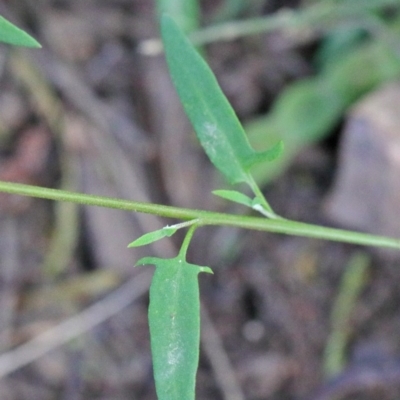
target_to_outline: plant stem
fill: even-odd
[[[195,220],[191,220],[176,224],[167,226],[169,228],[181,229],[187,227],[191,227],[191,226],[196,224],[200,221],[197,219],[193,219]]]
[[[353,0],[344,4],[335,4],[335,2],[321,2],[298,11],[287,9],[283,9],[270,16],[237,21],[227,22],[204,28],[194,32],[189,36],[195,45],[203,45],[221,40],[232,40],[242,37],[267,32],[278,29],[297,28],[306,28],[311,26],[315,29],[324,28],[346,18],[359,18],[381,6],[398,5],[397,0],[370,0],[361,2]]]
[[[196,225],[191,225],[187,233],[181,246],[180,253],[179,251],[180,256],[184,259],[186,259],[186,254],[190,243],[196,229],[197,229],[198,225],[194,224]]]
[[[398,0],[362,0],[356,1],[354,0],[341,5],[331,1],[321,2],[298,11],[287,9],[283,9],[275,13],[270,16],[225,22],[203,28],[193,32],[189,36],[193,44],[197,46],[201,46],[218,41],[231,41],[241,37],[263,33],[270,32],[277,29],[286,29],[301,28],[306,29],[310,27],[317,30],[326,29],[330,26],[337,24],[342,20],[361,18],[365,19],[367,15],[376,9],[385,6],[394,6],[398,5]],[[154,56],[163,52],[163,47],[160,39],[151,38],[143,41],[139,47],[139,51],[143,54]]]
[[[71,202],[75,203],[151,214],[163,217],[185,220],[198,219],[197,226],[214,225],[238,227],[248,229],[316,238],[357,244],[400,249],[400,239],[379,236],[314,225],[282,219],[267,219],[263,217],[253,217],[174,207],[156,204],[144,203],[86,194],[14,183],[0,181],[0,192],[51,200]]]
[[[273,210],[264,196],[259,187],[255,181],[252,175],[249,174],[248,179],[248,183],[257,199],[259,199],[261,204],[260,203],[261,209],[252,207],[254,209],[259,212],[265,216],[269,218],[274,219],[280,218]]]
[[[344,367],[346,358],[346,348],[351,336],[354,331],[354,326],[351,322],[351,317],[354,312],[357,301],[367,282],[367,272],[370,265],[370,257],[364,252],[356,252],[351,257],[344,270],[340,285],[338,294],[333,304],[330,318],[331,322],[331,330],[325,347],[323,367],[326,376],[329,377],[338,375]]]

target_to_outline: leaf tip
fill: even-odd
[[[134,267],[146,265],[155,265],[155,261],[154,257],[144,257],[140,259],[135,263]]]
[[[252,199],[240,192],[231,190],[216,190],[212,191],[212,195],[213,194],[220,197],[230,201],[244,205],[248,207],[252,207]]]
[[[256,164],[267,161],[270,162],[275,160],[279,158],[282,154],[284,150],[284,143],[281,139],[277,143],[270,148],[264,151],[258,152],[254,152],[254,154],[249,158],[248,163],[247,163],[250,168]]]
[[[199,268],[199,272],[210,273],[210,274],[214,274],[214,273],[211,268],[203,266],[202,266],[200,267]]]
[[[171,237],[177,230],[177,228],[172,226],[167,226],[161,229],[148,233],[147,233],[141,236],[132,242],[128,245],[128,248],[137,247],[147,245],[159,240],[165,237]]]

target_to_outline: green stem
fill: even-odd
[[[263,217],[253,217],[174,207],[170,206],[137,202],[132,201],[72,192],[60,190],[0,181],[0,192],[2,192],[51,200],[66,201],[80,204],[104,207],[151,214],[169,218],[188,220],[198,219],[197,226],[214,225],[229,226],[262,231],[301,236],[358,244],[400,249],[400,239],[379,236],[325,227],[281,219],[267,219]]]
[[[276,219],[280,218],[273,210],[264,196],[262,192],[257,184],[254,179],[252,175],[249,174],[249,178],[248,183],[251,189],[256,197],[260,202],[260,208],[257,208],[253,207],[253,210],[254,209],[262,214],[267,217],[272,219]]]
[[[195,220],[191,220],[176,224],[168,226],[170,228],[181,229],[187,227],[189,227],[193,225],[198,223],[200,221],[197,219],[193,219]]]
[[[204,28],[194,32],[190,36],[192,42],[197,45],[202,45],[220,40],[232,40],[241,37],[272,31],[278,29],[312,27],[316,29],[321,27],[325,28],[337,23],[345,18],[364,17],[367,13],[383,6],[398,5],[398,0],[381,0],[355,1],[353,0],[344,4],[336,4],[332,2],[318,3],[312,6],[307,7],[299,11],[284,9],[270,16],[239,21],[228,22]]]
[[[333,1],[321,2],[298,11],[288,9],[284,9],[266,17],[254,18],[247,20],[239,20],[221,23],[200,29],[188,35],[195,46],[201,46],[218,41],[231,41],[242,37],[269,32],[279,29],[306,29],[311,27],[315,30],[326,29],[339,23],[344,20],[366,18],[373,10],[388,6],[398,6],[398,0],[364,0],[353,1],[342,4],[337,4]],[[148,39],[141,43],[141,52],[148,55],[156,55],[163,51],[162,42],[158,39]]]
[[[197,229],[198,225],[194,224],[196,225],[191,225],[185,237],[180,250],[179,254],[182,259],[186,259],[186,254],[190,243],[196,229]]]
[[[330,318],[331,322],[331,331],[327,341],[324,353],[323,367],[327,377],[336,376],[344,368],[346,359],[346,349],[354,329],[354,324],[351,323],[351,317],[355,310],[357,301],[367,282],[367,274],[370,263],[370,258],[365,252],[356,252],[351,258],[344,270],[337,297],[333,304]]]

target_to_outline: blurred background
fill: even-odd
[[[0,179],[120,198],[243,214],[247,210],[212,196],[210,191],[227,187],[201,150],[171,85],[158,38],[158,14],[168,11],[190,36],[211,67],[242,122],[255,149],[264,149],[282,138],[286,152],[280,160],[255,168],[254,173],[276,213],[295,220],[400,237],[400,81],[400,0],[384,0],[136,0],[2,0],[0,14],[32,34],[44,47],[37,51],[0,46]],[[212,267],[215,276],[201,275],[202,322],[201,353],[197,387],[198,400],[291,400],[398,399],[400,395],[399,253],[309,239],[207,226],[196,232],[187,261]],[[155,399],[147,321],[148,289],[153,267],[132,268],[139,258],[146,255],[174,257],[182,237],[176,235],[144,248],[127,249],[127,245],[140,235],[173,222],[153,216],[0,194],[0,400]]]

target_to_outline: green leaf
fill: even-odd
[[[265,151],[261,152],[255,152],[253,156],[252,163],[252,165],[261,163],[266,162],[270,162],[280,158],[283,153],[284,149],[284,144],[282,140],[279,140],[269,149]]]
[[[247,206],[251,208],[253,205],[253,200],[249,197],[237,191],[231,190],[216,190],[211,192],[213,193],[213,194],[228,200],[234,202]]]
[[[210,268],[187,263],[184,256],[180,255],[175,258],[169,259],[162,259],[155,257],[144,257],[136,264],[152,264],[156,266],[150,289],[149,319],[154,375],[158,400],[195,400],[195,381],[199,355],[200,329],[200,306],[198,280],[198,272],[212,272]]]
[[[164,13],[166,13],[172,17],[177,23],[182,30],[187,33],[192,31],[198,28],[199,24],[200,13],[199,4],[199,0],[157,0],[157,9],[160,16]]]
[[[173,235],[178,229],[178,228],[166,226],[166,227],[162,228],[162,229],[147,233],[141,236],[132,242],[128,245],[128,248],[135,247],[143,246],[152,243],[161,239],[165,237],[169,237]]]
[[[251,147],[246,135],[234,111],[220,88],[214,75],[204,60],[191,44],[177,25],[169,16],[164,14],[161,21],[161,31],[168,64],[171,76],[186,113],[194,128],[201,144],[211,161],[226,177],[230,183],[246,182],[251,186],[251,180],[249,176],[249,170],[254,164],[274,158],[277,152],[277,148],[261,152],[257,152]]]
[[[25,32],[8,21],[4,17],[0,16],[0,42],[4,42],[10,44],[19,46],[32,47],[40,48],[41,46],[37,41]]]

